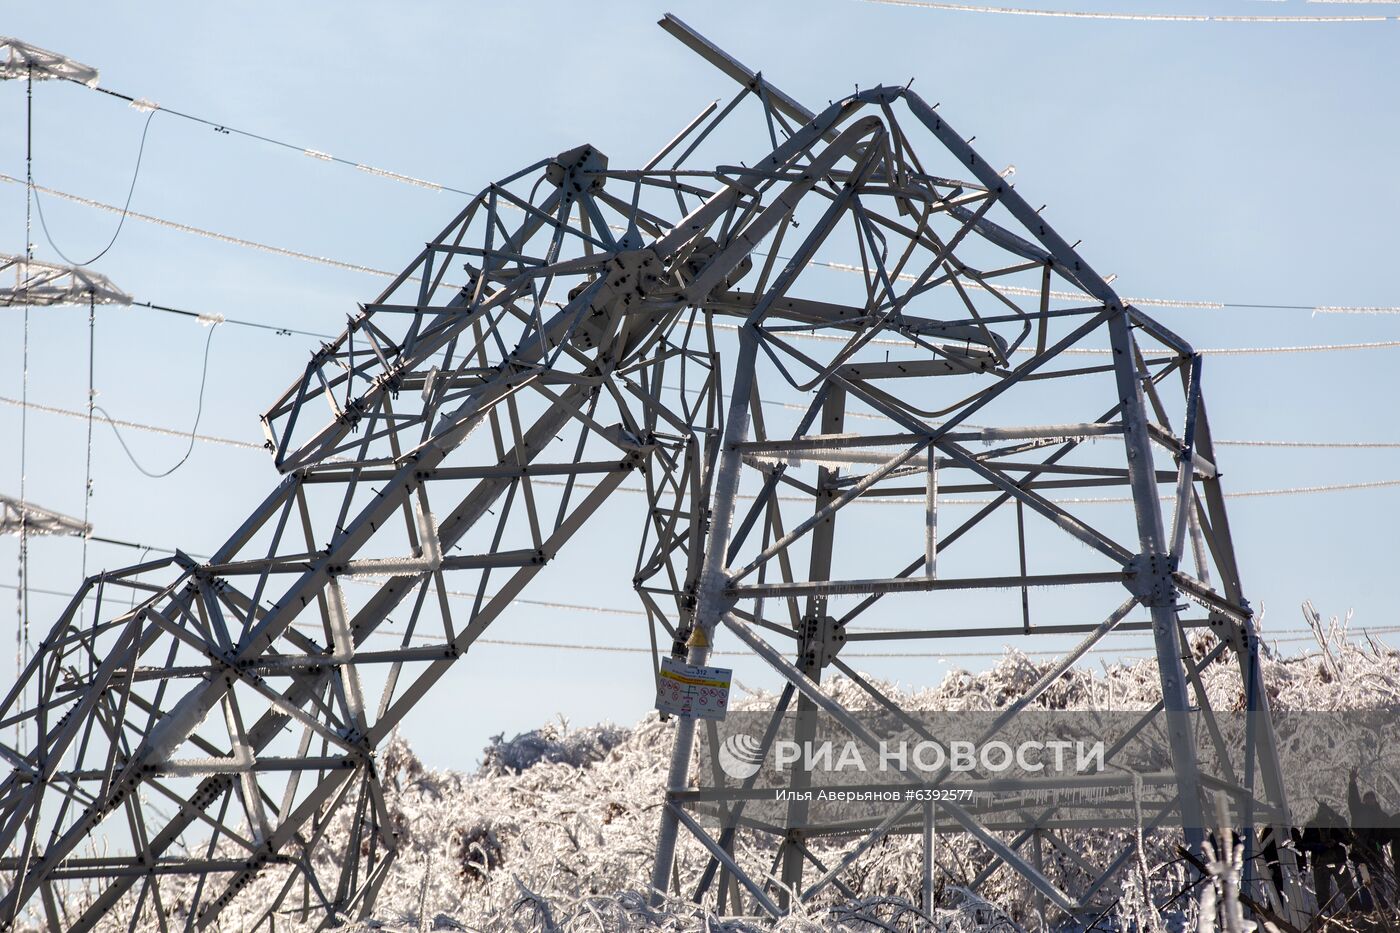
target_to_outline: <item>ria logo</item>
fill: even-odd
[[[722,742],[718,751],[718,761],[722,770],[730,777],[739,780],[745,780],[757,774],[762,767],[764,756],[761,742],[746,733],[734,733]]]

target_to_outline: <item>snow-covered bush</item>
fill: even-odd
[[[855,898],[831,894],[778,921],[706,915],[688,899],[708,861],[708,854],[685,836],[677,852],[680,885],[661,909],[647,907],[646,891],[674,725],[652,713],[630,728],[607,726],[572,728],[560,720],[515,737],[492,739],[476,772],[427,769],[401,738],[389,740],[377,757],[387,807],[399,832],[399,855],[380,892],[373,919],[359,928],[389,930],[508,930],[571,933],[634,931],[717,933],[928,929],[949,932],[1040,929],[1035,892],[1008,870],[997,872],[973,894],[970,883],[988,863],[986,852],[964,834],[940,837],[934,905],[921,906],[922,849],[918,838],[891,837],[874,846],[841,877]],[[1116,902],[1100,921],[1098,930],[1209,930],[1220,918],[1234,921],[1238,867],[1232,851],[1221,851],[1205,887],[1177,852],[1174,834],[1147,832],[1140,855],[1115,884]],[[1277,709],[1339,710],[1394,705],[1400,697],[1400,654],[1383,646],[1353,643],[1337,623],[1319,634],[1320,651],[1287,660],[1266,653],[1263,675]],[[935,686],[911,691],[880,684],[911,710],[996,710],[1015,700],[1050,667],[1018,652],[1011,651],[985,673],[952,670]],[[1072,671],[1039,698],[1037,709],[1146,710],[1154,705],[1160,689],[1156,663],[1147,660]],[[222,930],[237,930],[281,888],[286,876],[269,869],[250,886],[219,920]],[[1244,701],[1237,667],[1221,662],[1201,672],[1204,685],[1216,709],[1240,709]],[[1124,847],[1129,834],[1107,831],[1084,839],[1077,858],[1104,865]],[[314,858],[325,867],[340,860],[354,807],[342,807]],[[849,708],[871,707],[869,698],[853,681],[833,677],[823,685]],[[1083,877],[1077,860],[1047,846],[1044,869],[1053,878]],[[736,839],[737,857],[747,865],[772,856],[768,842],[742,833]],[[832,843],[813,841],[813,853],[828,864],[839,856]],[[766,708],[774,698],[753,694],[735,708]],[[300,929],[296,915],[278,919],[278,930]]]

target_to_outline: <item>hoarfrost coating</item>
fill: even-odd
[[[942,933],[1038,927],[1034,891],[1005,872],[993,875],[976,895],[969,889],[986,861],[966,835],[941,835],[933,907],[920,909],[921,858],[916,839],[891,838],[844,879],[854,897],[834,893],[776,923],[703,916],[685,896],[672,897],[659,909],[647,908],[644,886],[650,863],[656,802],[665,777],[668,726],[650,714],[632,728],[596,727],[573,729],[558,721],[520,737],[493,741],[476,773],[428,768],[401,737],[391,740],[378,758],[388,804],[397,824],[402,854],[387,879],[373,918],[347,918],[349,931],[512,930],[569,933],[603,930],[667,933],[683,931],[822,931],[838,933],[925,925]],[[1400,697],[1400,654],[1347,641],[1339,627],[1332,628],[1325,649],[1307,657],[1263,662],[1277,707],[1282,710],[1348,710],[1394,705]],[[1048,667],[1018,652],[1010,652],[983,674],[954,669],[934,688],[891,692],[912,710],[1000,710]],[[1037,709],[1144,710],[1152,703],[1157,668],[1142,662],[1108,666],[1101,675],[1076,667],[1037,701]],[[1145,872],[1127,871],[1114,912],[1122,924],[1157,914],[1151,905],[1184,890],[1193,880],[1175,852],[1173,834],[1146,831]],[[237,929],[286,878],[272,871],[259,879],[220,921],[224,929]],[[1202,674],[1211,702],[1227,709],[1242,699],[1238,680],[1226,666],[1213,663]],[[702,870],[708,855],[692,844],[677,849],[684,892]],[[1174,928],[1198,928],[1197,890],[1175,902]],[[333,845],[318,849],[318,858],[332,858],[348,837],[349,811],[326,831]],[[1090,859],[1118,849],[1119,839],[1107,833],[1087,839],[1081,857]],[[833,694],[857,708],[863,693],[851,680],[837,679],[828,684]],[[279,922],[279,930],[311,930],[319,923],[314,914],[304,925],[295,915]],[[759,694],[735,703],[739,709],[771,708],[773,697]],[[741,858],[753,841],[741,832],[734,842]],[[73,915],[84,907],[80,895],[61,909]],[[170,904],[172,918],[180,920],[185,898]],[[116,930],[116,913],[102,933]]]

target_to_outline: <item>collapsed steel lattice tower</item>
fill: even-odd
[[[1250,613],[1238,577],[1202,394],[1201,359],[1185,341],[1123,300],[936,111],[905,87],[862,90],[815,115],[669,16],[662,25],[743,86],[728,106],[707,108],[640,170],[615,169],[590,145],[539,162],[481,191],[337,340],[324,345],[263,419],[282,482],[206,564],[181,554],[88,579],[0,707],[0,729],[32,723],[33,747],[0,749],[11,772],[0,787],[0,930],[31,909],[56,929],[89,930],[108,914],[139,927],[172,917],[205,927],[261,872],[282,879],[259,907],[261,922],[290,912],[331,925],[368,913],[397,851],[374,757],[380,744],[606,501],[627,488],[644,491],[647,508],[634,585],[672,655],[703,663],[715,638],[732,636],[787,679],[780,705],[844,715],[819,684],[830,666],[890,703],[839,656],[851,641],[1081,634],[1084,640],[1012,707],[1028,704],[1108,631],[1142,630],[1155,646],[1184,825],[1199,828],[1200,775],[1183,718],[1192,704],[1209,708],[1198,671],[1225,656],[1236,659],[1250,708],[1267,713]],[[680,719],[652,886],[669,889],[678,829],[686,828],[713,859],[694,894],[782,911],[785,897],[734,854],[734,824],[711,836],[683,806],[696,723]],[[1128,856],[1087,873],[1075,892],[1020,853],[1026,836],[1009,840],[953,805],[945,812],[1006,865],[1067,914],[1086,908]],[[849,854],[804,890],[801,871],[819,831],[795,812],[773,841],[785,886],[816,897],[878,837],[918,829],[918,814],[857,833]],[[889,552],[839,532],[853,505],[879,500],[888,541],[909,530],[910,554],[886,568]],[[1237,761],[1287,820],[1272,736],[1266,728]],[[1078,611],[1102,601],[1104,622],[1032,622],[1030,588],[1071,593]],[[870,633],[849,624],[910,593],[921,626]],[[1010,593],[1016,615],[1003,621],[946,609],[940,600],[971,591],[981,601]],[[1089,521],[1074,493],[1122,486],[1131,497],[1110,521]],[[1003,563],[964,573],[958,542],[981,536]],[[1201,658],[1183,647],[1188,628],[1207,627],[1219,641]],[[64,887],[82,881],[97,892],[79,913],[64,904]],[[335,825],[350,831],[342,861],[323,858]],[[736,153],[733,140],[745,115],[760,135]],[[958,524],[937,516],[982,495]],[[783,397],[789,416],[763,411]],[[369,642],[390,630],[398,646]],[[855,277],[832,266],[854,258]]]

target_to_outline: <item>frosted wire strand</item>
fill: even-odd
[[[1287,354],[1400,348],[1400,340],[1341,344],[1327,344],[1269,347],[1219,348],[1204,348],[1194,351],[1202,355],[1229,356]],[[794,332],[786,332],[784,337],[847,343],[849,336]],[[1110,355],[1112,351],[1106,348],[1081,348],[1071,347],[1061,351],[1061,355]],[[866,342],[872,345],[899,347],[907,349],[914,346],[913,341],[897,339],[877,338]],[[1171,350],[1149,350],[1142,350],[1145,357],[1169,357],[1179,355]],[[738,332],[738,325],[715,323],[714,328]],[[1037,352],[1034,348],[1020,347],[1014,352],[1028,355]]]
[[[1284,448],[1333,449],[1400,449],[1400,443],[1394,442],[1314,442],[1271,440],[1213,440],[1213,446]]]
[[[493,639],[482,637],[472,643],[510,647],[626,654],[651,654],[651,648],[588,643],[546,642],[542,641]],[[1001,658],[1017,650],[1009,647],[1001,651],[878,652],[843,651],[840,657],[871,659],[931,658],[942,660],[950,658]],[[1137,647],[1127,646],[1120,648],[1104,647],[1088,649],[1090,654],[1128,655],[1143,652],[1155,652],[1151,645]],[[1317,640],[1315,635],[1303,635],[1285,638],[1271,638],[1266,632],[1260,636],[1268,644],[1303,643]],[[1028,656],[1062,657],[1066,652],[1046,649],[1019,652]],[[710,656],[739,657],[753,657],[750,651],[713,651]],[[401,638],[405,633],[400,630],[375,629],[370,635]],[[1364,630],[1370,634],[1392,634],[1400,630],[1396,627],[1377,627]],[[437,645],[441,641],[434,636],[414,634],[409,639]],[[309,623],[295,623],[294,627],[320,632],[322,627]],[[976,637],[974,632],[967,637]]]
[[[1400,442],[1340,442],[1219,440],[1214,442],[1216,446],[1233,446],[1334,449],[1400,449]],[[1384,480],[1371,482],[1230,492],[1225,497],[1257,497],[1390,487],[1400,485],[1400,480]],[[0,396],[0,404],[83,420],[88,417],[85,412]],[[132,421],[111,419],[119,427],[184,439],[190,438],[191,433]],[[197,433],[195,440],[250,450],[266,450],[265,445]],[[867,504],[924,504],[925,499],[867,497],[855,501]],[[1055,500],[1061,503],[1087,504],[1126,503],[1134,500],[1125,498],[1076,498]],[[981,505],[991,503],[992,499],[946,499],[948,505]],[[534,484],[564,487],[564,482],[536,479]],[[780,501],[810,502],[804,497],[780,497]],[[645,491],[635,487],[621,486],[620,491],[640,493]],[[594,484],[574,483],[575,488],[595,488]],[[776,403],[786,407],[803,408],[785,403]],[[1164,501],[1172,501],[1172,497],[1163,497]]]
[[[1228,307],[1227,303],[1205,300],[1153,298],[1123,298],[1124,303],[1142,306],[1189,308],[1221,310]],[[1042,294],[1041,288],[1000,284],[989,286],[974,280],[960,280],[964,288],[982,291],[996,290],[1005,294],[1039,298]],[[848,273],[864,274],[865,270],[853,264],[832,261],[812,260],[810,264]],[[1096,300],[1085,293],[1051,289],[1048,294],[1053,299],[1079,302]],[[893,278],[904,281],[917,282],[920,277],[905,273],[901,273]],[[1344,308],[1335,313],[1347,313]]]
[[[345,270],[392,278],[397,274],[387,271],[236,237],[128,210],[127,216],[154,225],[230,244]],[[121,209],[108,204],[36,184],[34,190],[58,198],[108,212],[121,214]],[[0,181],[23,184],[23,181],[6,174],[0,173]]]
[[[128,210],[126,216],[159,226],[218,241],[313,263],[390,278],[396,274],[391,272],[240,238]],[[1134,297],[1126,299],[1127,303],[1144,307],[1212,309],[1217,310],[1232,307],[1230,303],[1205,300]],[[1300,305],[1299,310],[1311,310],[1314,314],[1400,315],[1400,306],[1356,306],[1320,305],[1309,308]],[[65,200],[112,213],[122,214],[122,209],[102,202],[35,184],[35,190]],[[831,261],[813,260],[811,264],[846,273],[862,274],[862,270],[854,265]],[[996,289],[1004,293],[1038,298],[1040,290],[1023,286],[997,285]],[[1089,295],[1052,289],[1049,294],[1054,299],[1076,301],[1093,300]],[[974,281],[963,281],[963,287],[987,292],[989,287]],[[0,172],[0,182],[24,184],[18,179]],[[915,277],[903,272],[895,279],[915,282]],[[502,206],[512,209],[523,210],[516,205],[503,201]],[[376,174],[393,175],[380,170]]]
[[[1271,497],[1400,487],[1400,479],[1375,481],[1225,492],[1225,499],[1242,498]],[[1069,497],[1050,500],[1056,505],[1085,505],[1129,504],[1136,501],[1130,497]],[[877,505],[926,505],[925,497],[858,497],[850,504]],[[997,498],[950,498],[940,500],[940,506],[964,507],[991,505]],[[779,502],[811,504],[811,498],[792,496],[776,496]],[[562,481],[535,479],[533,485],[563,487],[569,485]],[[646,489],[624,485],[616,487],[616,491],[634,494],[646,494]],[[572,485],[576,489],[594,489],[597,485],[579,482]],[[1163,502],[1175,502],[1175,496],[1165,495],[1158,497]],[[756,496],[741,494],[735,498],[751,502]]]
[[[1339,23],[1382,22],[1400,19],[1395,16],[1366,16],[1354,15],[1332,16],[1256,15],[1225,15],[1103,12],[1040,9],[956,3],[943,0],[863,0],[863,2],[938,10],[976,13],[1076,19],[1127,21],[1174,22],[1285,23]]]
[[[41,412],[86,420],[87,416],[85,412],[18,400],[6,397],[0,397],[0,404]],[[188,440],[192,436],[190,432],[177,430],[119,419],[111,418],[109,422],[119,427]],[[221,437],[201,434],[193,434],[194,439],[203,442],[253,450],[265,450],[265,445]]]
[[[1310,449],[1400,449],[1400,442],[1342,442],[1275,440],[1241,440],[1219,439],[1212,442],[1214,447],[1256,447]],[[760,400],[760,404],[776,408],[806,413],[810,406],[797,403],[766,400]],[[848,411],[844,417],[889,423],[886,416],[868,412]],[[963,427],[977,429],[983,426],[963,422]]]
[[[480,638],[473,643],[514,647],[635,654],[651,654],[651,648],[587,643],[572,643]],[[949,650],[938,652],[843,652],[842,657],[881,658],[1001,658],[1014,648],[1009,648],[1002,651],[971,651]],[[516,599],[511,603],[524,603],[551,608],[625,615],[646,615],[640,611],[594,607]],[[1270,644],[1299,643],[1317,640],[1310,629],[1296,628],[1277,629],[1279,634],[1306,633],[1287,637],[1275,637],[1269,632],[1261,633],[1261,638]],[[1119,648],[1094,648],[1087,653],[1124,655],[1156,650],[1149,646]],[[1384,635],[1400,633],[1400,626],[1380,626],[1361,629],[1362,635]],[[373,636],[402,638],[406,634],[402,630],[379,628],[369,634]],[[1031,656],[1060,657],[1065,652],[1046,649],[1021,652]],[[850,630],[890,632],[897,633],[901,630],[875,626],[846,626]],[[414,633],[409,640],[423,643],[441,643],[435,636]],[[33,588],[30,592],[67,598],[71,595],[61,591]],[[292,627],[322,633],[322,627],[313,623],[294,623]],[[1138,632],[1114,632],[1105,637],[1118,638],[1142,637]],[[734,657],[751,656],[745,651],[718,651],[714,655]],[[13,585],[0,584],[0,588],[17,589]],[[449,595],[475,596],[473,594],[456,594],[449,591]],[[977,637],[974,632],[966,637]]]

